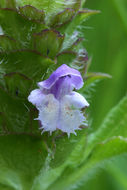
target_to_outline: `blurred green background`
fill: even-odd
[[[97,129],[110,109],[117,104],[122,97],[126,95],[127,89],[127,0],[87,0],[85,6],[90,9],[96,9],[102,12],[98,15],[94,16],[87,21],[86,24],[85,36],[86,40],[86,48],[90,56],[92,56],[92,60],[91,71],[103,72],[112,75],[112,79],[103,80],[96,85],[95,90],[92,91],[91,111],[92,121],[91,129],[90,130],[91,132]],[[106,164],[105,169],[96,168],[98,171],[96,175],[83,186],[82,185],[81,190],[85,189],[92,190],[127,190],[127,155],[115,158],[113,161]]]

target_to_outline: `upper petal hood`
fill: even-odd
[[[80,72],[74,69],[67,66],[68,65],[63,64],[63,65],[59,67],[56,71],[52,73],[50,77],[46,80],[38,83],[38,85],[40,88],[49,89],[56,83],[59,78],[67,76],[70,76],[72,85],[75,89],[80,89],[83,85],[83,80],[81,75]]]

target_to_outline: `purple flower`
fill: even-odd
[[[68,137],[71,133],[77,134],[75,132],[75,130],[81,129],[79,127],[84,124],[85,120],[85,118],[82,112],[81,111],[82,108],[86,107],[90,106],[89,105],[85,98],[78,93],[72,90],[76,89],[80,89],[83,85],[83,80],[80,73],[76,70],[71,68],[64,64],[63,65],[59,67],[56,71],[52,73],[50,77],[46,80],[38,83],[38,85],[39,89],[36,89],[31,92],[28,98],[29,102],[30,102],[34,105],[35,105],[39,112],[39,115],[37,119],[41,122],[41,129],[43,129],[43,133],[45,131],[50,131],[50,134],[51,133],[57,129],[59,129],[64,132],[68,133]]]

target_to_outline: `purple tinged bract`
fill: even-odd
[[[83,125],[86,120],[82,112],[81,113],[81,109],[89,106],[89,104],[83,96],[72,90],[76,89],[80,89],[83,85],[83,80],[81,75],[80,72],[67,66],[67,65],[63,64],[63,65],[59,67],[56,71],[54,71],[48,79],[38,83],[38,85],[39,89],[36,89],[31,92],[28,98],[29,102],[30,102],[34,105],[35,105],[39,112],[39,114],[37,120],[41,121],[41,126],[42,132],[47,131],[51,133],[56,130],[59,129],[64,132],[66,132],[70,137],[70,133],[72,133],[76,134],[75,130],[79,130],[81,125]]]

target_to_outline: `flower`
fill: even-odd
[[[37,118],[41,123],[41,128],[43,131],[48,131],[51,133],[57,129],[59,129],[64,132],[66,132],[70,137],[70,133],[72,133],[76,134],[75,130],[79,130],[81,125],[83,125],[86,119],[81,111],[81,109],[89,106],[89,105],[85,98],[81,95],[73,90],[76,89],[80,89],[83,85],[83,80],[81,76],[80,72],[67,66],[67,65],[63,64],[63,65],[59,67],[56,71],[54,71],[48,79],[38,83],[38,85],[39,89],[36,89],[31,92],[28,98],[29,102],[30,102],[34,105],[35,105],[39,112],[38,118]]]

